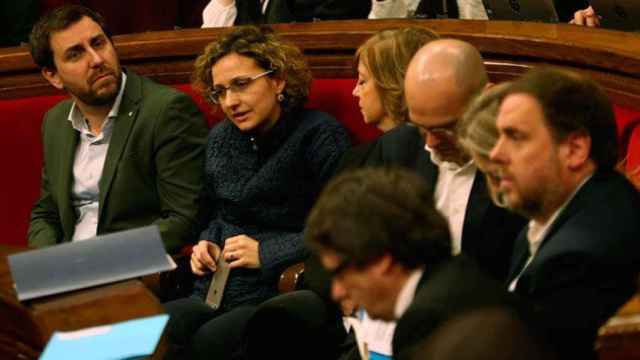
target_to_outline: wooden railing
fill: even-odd
[[[640,35],[561,24],[553,24],[459,20],[372,20],[366,21],[333,21],[310,23],[273,25],[274,29],[305,52],[315,77],[354,77],[352,58],[356,48],[369,36],[382,29],[412,26],[427,27],[435,30],[444,36],[466,40],[478,47],[484,56],[491,78],[496,81],[513,78],[533,66],[549,64],[566,67],[591,74],[609,91],[615,103],[640,110]],[[122,63],[138,72],[168,84],[189,82],[193,60],[203,49],[205,45],[228,29],[188,29],[175,31],[155,32],[118,36],[114,37]],[[10,98],[49,94],[55,92],[42,78],[32,61],[26,47],[0,49],[0,98]]]

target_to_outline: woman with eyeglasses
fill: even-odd
[[[223,111],[226,118],[210,131],[206,152],[205,188],[209,211],[208,222],[191,257],[191,269],[198,277],[191,297],[164,304],[170,316],[168,331],[172,357],[195,359],[205,358],[228,359],[238,355],[244,325],[257,305],[277,294],[277,282],[282,271],[305,257],[302,236],[305,217],[322,187],[334,171],[339,158],[349,146],[349,138],[344,128],[328,114],[302,108],[308,96],[311,80],[310,71],[299,49],[284,43],[268,28],[240,27],[208,45],[196,61],[193,82],[212,103]],[[230,270],[220,305],[216,310],[205,303],[212,276],[218,269],[221,260],[226,262]]]
[[[323,269],[317,256],[312,255],[305,263],[304,286],[307,290],[291,292],[265,302],[251,320],[245,333],[246,355],[248,359],[269,359],[274,358],[299,359],[324,359],[347,358],[358,353],[355,343],[342,343],[345,336],[342,315],[351,315],[358,305],[345,298],[340,304],[341,309],[335,308],[330,295],[332,274]],[[410,27],[401,29],[385,30],[374,35],[358,48],[354,60],[358,79],[352,95],[357,98],[364,121],[384,132],[391,131],[408,120],[408,112],[404,97],[403,85],[405,71],[415,52],[428,42],[437,38],[437,34],[425,28]],[[363,144],[348,151],[343,158],[339,171],[366,166],[372,144]],[[276,330],[273,325],[273,319],[278,319],[279,325]]]

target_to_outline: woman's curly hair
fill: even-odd
[[[311,81],[311,73],[301,51],[296,47],[284,42],[268,27],[244,26],[235,29],[205,47],[204,53],[197,58],[194,65],[195,69],[192,76],[192,86],[201,92],[210,103],[209,93],[213,90],[212,66],[224,56],[234,53],[254,59],[259,66],[266,70],[274,70],[270,76],[285,79],[285,87],[283,93],[285,99],[282,103],[283,108],[287,110],[303,105],[308,97]]]

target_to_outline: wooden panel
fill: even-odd
[[[595,77],[609,92],[616,103],[640,110],[640,34],[586,28],[561,24],[552,24],[458,20],[387,20],[365,21],[356,20],[274,25],[274,29],[286,39],[303,49],[309,60],[314,76],[324,78],[336,77],[341,78],[354,76],[352,57],[357,47],[372,34],[382,29],[415,26],[432,28],[444,36],[459,38],[470,42],[479,48],[485,58],[492,81],[509,80],[534,66],[555,65],[585,72]],[[116,36],[114,39],[123,64],[166,84],[183,83],[189,81],[193,60],[207,44],[229,29],[187,29]],[[12,98],[56,93],[54,89],[42,80],[25,47],[0,49],[0,98]]]

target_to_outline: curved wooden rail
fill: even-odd
[[[377,20],[373,21],[333,21],[310,23],[273,25],[276,31],[302,49],[307,56],[315,76],[323,78],[354,77],[352,57],[357,47],[372,34],[382,29],[412,26],[427,27],[435,30],[442,35],[466,40],[478,47],[483,54],[491,77],[496,81],[511,79],[533,66],[548,64],[566,67],[591,74],[609,91],[615,103],[640,110],[640,35],[599,29],[592,29],[562,24],[553,24],[459,20]],[[193,60],[207,44],[228,29],[189,29],[174,31],[154,32],[117,36],[114,39],[123,64],[160,82],[171,84],[189,82]],[[55,92],[42,78],[29,55],[26,47],[0,49],[0,98],[13,98],[49,94]]]

